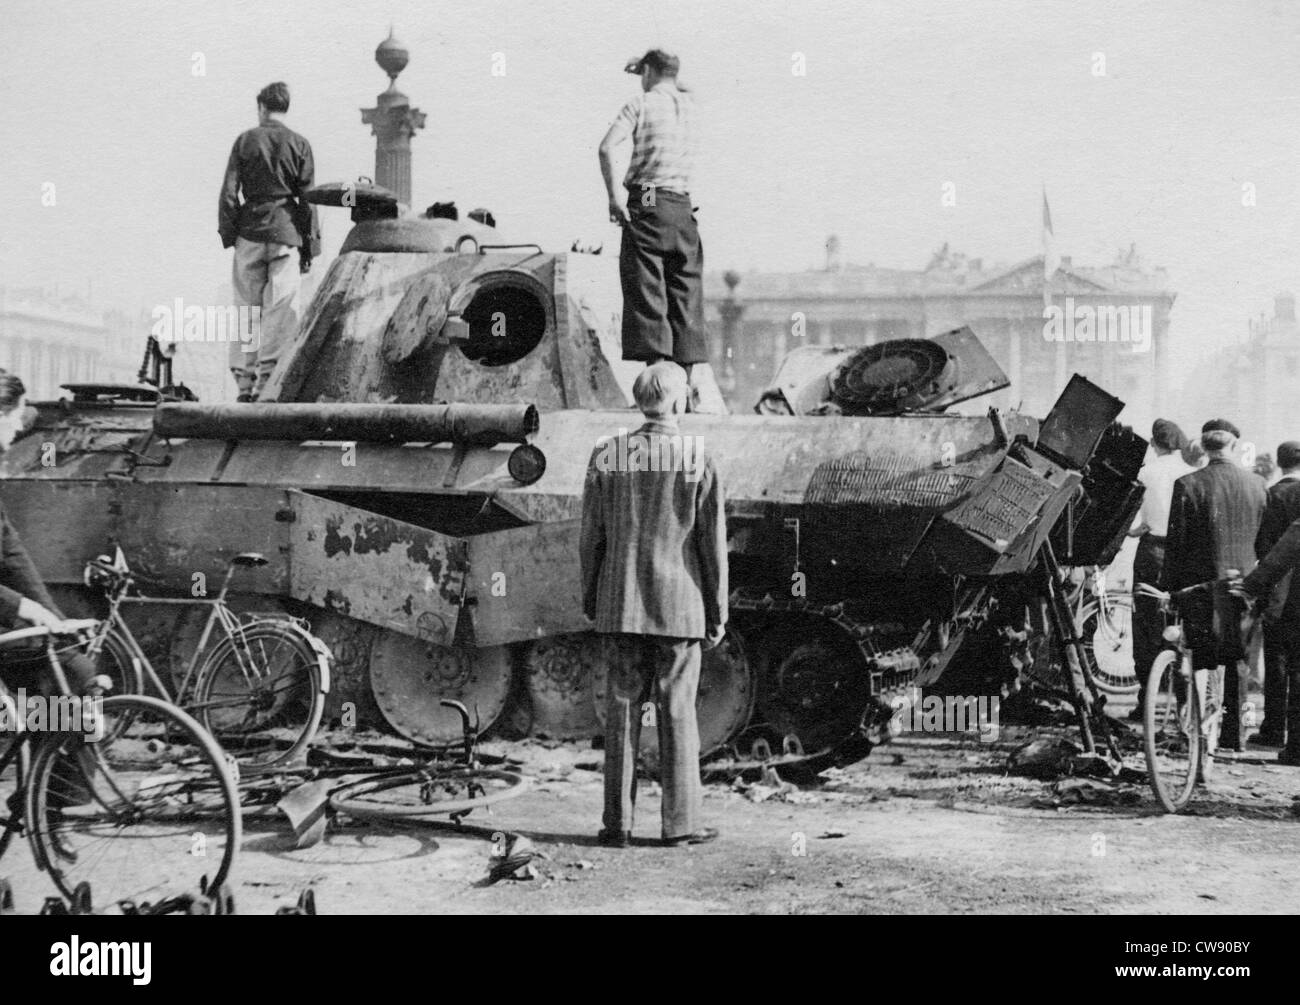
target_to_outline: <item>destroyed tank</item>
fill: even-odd
[[[354,224],[257,404],[192,403],[166,372],[136,386],[68,385],[69,398],[39,405],[36,426],[4,457],[5,507],[44,576],[76,613],[94,613],[95,598],[80,586],[85,561],[119,544],[151,591],[188,596],[241,552],[260,551],[270,563],[248,575],[244,608],[278,607],[307,618],[336,655],[330,714],[436,745],[459,739],[460,721],[438,701],[458,698],[475,710],[482,726],[571,739],[597,735],[603,710],[605,651],[582,611],[578,545],[585,466],[598,439],[640,424],[629,391],[640,364],[620,361],[618,264],[611,257],[508,243],[481,213],[477,220],[399,216],[394,198],[371,185],[321,186],[313,200],[352,207]],[[1015,674],[1015,641],[1044,630],[1034,619],[1034,584],[1048,543],[1063,564],[1108,564],[1141,498],[1136,478],[1146,443],[1114,422],[1123,404],[1076,374],[1044,421],[1016,413],[954,414],[952,407],[1009,385],[1006,376],[968,328],[934,338],[792,352],[754,414],[686,414],[681,430],[702,439],[726,489],[732,600],[728,635],[705,659],[698,702],[704,753],[759,736],[794,750],[863,752],[883,737],[892,698],[911,686],[937,686],[964,666],[998,682]],[[157,657],[188,653],[200,621],[158,609],[137,627]]]

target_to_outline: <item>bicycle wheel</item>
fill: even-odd
[[[1128,595],[1107,595],[1105,609],[1094,599],[1083,606],[1076,626],[1092,664],[1094,678],[1100,689],[1113,694],[1133,694],[1139,690],[1138,671],[1134,664],[1132,650],[1132,601]]]
[[[118,695],[144,695],[144,672],[138,660],[133,656],[129,644],[115,625],[107,632],[95,661],[96,674],[108,676],[113,682],[109,694]],[[114,728],[124,720],[116,719]]]
[[[288,763],[297,758],[318,730],[324,709],[323,681],[328,671],[326,656],[312,645],[311,637],[288,621],[260,620],[241,627],[237,635],[221,639],[199,670],[192,712],[244,768],[261,769]]]
[[[28,751],[26,746],[22,746],[0,776],[0,858],[4,855],[14,835],[19,829],[24,808],[16,798],[22,791],[22,781],[28,774],[27,769]],[[0,758],[8,752],[9,744],[19,742],[14,733],[0,733]],[[0,686],[0,696],[4,692]]]
[[[1167,812],[1177,813],[1187,805],[1197,781],[1202,752],[1200,705],[1191,686],[1188,657],[1169,649],[1161,652],[1153,664],[1149,675],[1144,706],[1144,745],[1150,782],[1156,798]]]
[[[329,802],[332,809],[360,819],[403,820],[449,814],[459,815],[520,795],[526,787],[526,780],[518,773],[506,770],[457,768],[441,771],[435,769],[408,771],[368,778],[340,787],[331,794]]]
[[[107,906],[125,900],[154,902],[196,890],[205,876],[211,889],[228,879],[240,844],[242,827],[235,781],[219,745],[193,718],[173,705],[149,696],[125,695],[104,698],[100,710],[105,735],[99,741],[81,734],[48,734],[34,754],[27,792],[26,819],[34,858],[69,898],[79,883],[89,882],[97,903]]]
[[[111,694],[144,694],[143,669],[132,655],[130,647],[119,628],[114,626],[107,632],[95,661],[96,673],[110,677],[113,683]]]
[[[1224,672],[1222,668],[1197,672],[1196,677],[1197,692],[1201,697],[1202,714],[1201,751],[1197,781],[1206,782],[1214,773],[1214,756],[1218,749],[1221,730],[1224,687]]]

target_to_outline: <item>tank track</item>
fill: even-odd
[[[826,603],[811,602],[804,598],[776,598],[770,593],[739,589],[730,594],[729,603],[732,610],[764,614],[795,614],[818,617],[839,628],[857,649],[870,680],[870,702],[863,711],[855,736],[846,737],[844,744],[861,737],[874,746],[890,738],[888,726],[895,712],[894,699],[902,697],[921,671],[923,662],[912,644],[885,646],[878,644],[878,639],[892,637],[896,640],[905,630],[898,622],[875,621],[854,609],[850,602],[843,600]]]

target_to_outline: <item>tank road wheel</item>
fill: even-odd
[[[763,697],[759,708],[766,722],[781,735],[797,735],[804,750],[817,752],[852,734],[870,700],[870,680],[858,648],[840,628],[818,618],[794,618],[767,631],[755,648],[761,652],[758,661]]]
[[[532,710],[532,733],[554,739],[565,740],[590,738],[602,729],[592,699],[593,676],[603,671],[605,650],[602,638],[592,632],[565,634],[539,640],[529,646],[525,659],[527,688]]]
[[[748,725],[753,711],[756,693],[755,678],[745,646],[739,634],[730,630],[717,647],[702,654],[700,679],[696,703],[701,759],[705,758],[720,750]],[[592,698],[599,727],[603,732],[606,715],[606,663],[602,659],[593,675]],[[649,763],[658,763],[658,729],[642,728],[638,753]]]
[[[327,645],[334,657],[331,669],[331,687],[325,701],[325,717],[328,722],[341,716],[346,702],[353,702],[356,710],[355,723],[377,723],[381,715],[374,703],[369,682],[369,669],[374,638],[381,630],[376,626],[330,611],[318,610],[311,613],[312,632]]]
[[[371,647],[370,680],[376,701],[385,720],[401,735],[417,742],[437,746],[460,742],[463,736],[460,714],[439,704],[442,699],[460,700],[479,720],[480,730],[486,730],[501,714],[509,694],[512,668],[508,647],[501,646],[473,649],[444,646],[390,630],[380,630]]]

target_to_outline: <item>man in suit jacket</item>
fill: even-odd
[[[1264,672],[1264,720],[1256,737],[1251,740],[1267,746],[1284,746],[1287,740],[1289,676],[1300,670],[1300,661],[1292,660],[1294,668],[1288,668],[1288,626],[1293,625],[1296,611],[1289,608],[1289,571],[1276,585],[1263,616]],[[1255,544],[1256,556],[1262,561],[1294,521],[1300,517],[1300,442],[1288,441],[1279,445],[1277,455],[1282,477],[1267,490],[1267,502]],[[1300,607],[1300,595],[1295,606]]]
[[[653,710],[646,704],[657,687],[663,844],[694,844],[716,838],[717,830],[699,826],[702,795],[695,702],[701,663],[701,639],[709,649],[722,640],[728,615],[727,556],[723,491],[711,458],[705,455],[699,438],[681,435],[676,417],[684,411],[688,389],[686,373],[677,363],[662,360],[645,368],[634,382],[634,398],[647,420],[637,431],[602,440],[592,452],[585,479],[580,553],[585,611],[598,632],[610,637],[605,752],[605,810],[599,840],[606,846],[625,847],[631,840],[640,729]]]
[[[1202,582],[1226,578],[1230,570],[1249,572],[1256,562],[1254,546],[1266,503],[1265,482],[1241,465],[1236,456],[1239,430],[1228,420],[1216,419],[1203,425],[1201,441],[1209,458],[1206,467],[1177,479],[1174,486],[1161,588],[1175,591]],[[1195,595],[1183,607],[1195,668],[1225,667],[1220,743],[1225,749],[1242,750],[1241,711],[1246,702],[1246,674],[1238,669],[1243,656],[1232,599],[1224,587],[1203,598]]]

